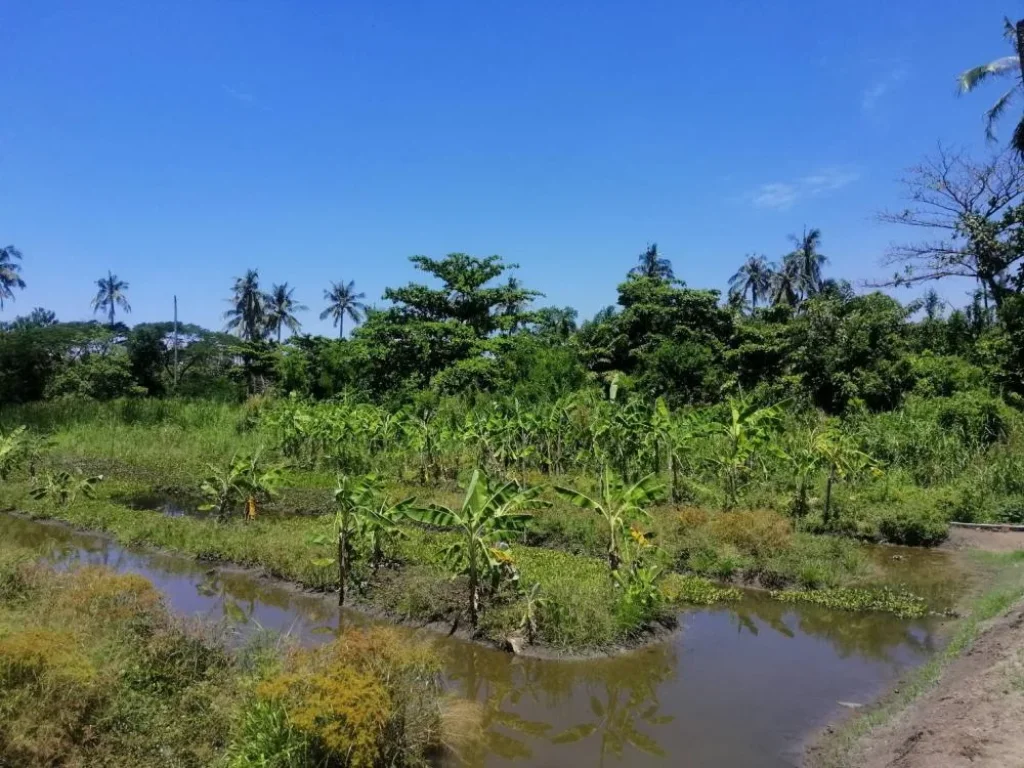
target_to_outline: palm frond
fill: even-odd
[[[958,91],[962,94],[967,93],[973,90],[989,78],[1008,74],[1020,68],[1020,62],[1018,56],[1006,56],[984,65],[977,66],[967,70],[959,75],[957,79]]]
[[[1017,91],[1017,86],[1014,86],[1003,94],[991,108],[985,112],[986,128],[986,137],[990,140],[995,140],[994,125],[1013,98]]]

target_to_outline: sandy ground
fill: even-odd
[[[1018,605],[1007,614],[995,620],[979,637],[970,651],[955,661],[946,671],[938,686],[918,699],[898,718],[868,738],[856,765],[866,768],[1011,768],[1024,766],[1024,606]]]

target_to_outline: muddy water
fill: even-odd
[[[470,764],[492,766],[726,766],[791,766],[799,763],[804,738],[842,712],[845,704],[866,703],[898,675],[936,650],[935,624],[929,620],[908,622],[881,615],[863,615],[787,605],[750,595],[734,607],[690,611],[681,617],[682,631],[668,641],[617,657],[583,661],[526,660],[456,640],[438,639],[447,660],[447,674],[452,689],[483,702],[487,713],[487,745],[477,754],[463,756]],[[184,558],[125,549],[100,536],[73,532],[63,527],[0,515],[0,536],[27,545],[47,545],[54,563],[93,562],[147,576],[166,594],[170,607],[183,614],[228,621],[243,634],[256,627],[290,633],[311,644],[332,636],[341,626],[367,623],[363,617],[339,610],[330,598],[302,593],[241,570],[213,568]],[[903,560],[895,560],[897,568],[906,570],[908,581],[921,577]],[[952,562],[937,560],[928,564],[941,573]]]

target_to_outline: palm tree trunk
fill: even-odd
[[[277,334],[277,340],[279,345],[280,345],[282,338],[282,325],[278,323]]]
[[[339,317],[339,340],[343,339],[344,314]]]

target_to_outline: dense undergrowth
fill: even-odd
[[[134,400],[42,402],[4,411],[3,424],[25,423],[39,439],[26,466],[0,489],[3,505],[113,533],[121,542],[161,547],[198,557],[256,566],[316,590],[337,587],[330,523],[336,507],[333,491],[338,473],[378,472],[392,498],[414,497],[418,506],[457,506],[473,468],[540,490],[525,507],[530,522],[505,544],[506,578],[486,591],[478,635],[503,644],[512,636],[528,634],[531,641],[570,651],[634,644],[659,624],[670,625],[677,605],[727,599],[730,593],[708,582],[756,586],[838,607],[912,614],[923,609],[910,597],[897,599],[856,539],[886,539],[895,543],[932,544],[944,538],[949,519],[1015,519],[1010,510],[1018,496],[1018,416],[995,399],[955,396],[908,401],[900,410],[883,414],[853,413],[841,422],[786,408],[724,407],[671,411],[663,406],[576,397],[550,411],[521,409],[514,401],[451,403],[426,415],[356,404],[264,399],[240,407],[203,401]],[[464,569],[451,576],[450,546],[458,542],[453,532],[406,523],[379,563],[351,562],[352,599],[371,610],[410,622],[456,624],[467,611]],[[609,529],[599,516],[577,507],[551,489],[568,486],[593,494],[593,476],[602,470],[630,480],[650,476],[664,489],[631,524],[645,561],[628,571],[630,583],[608,576]],[[153,514],[165,501],[194,513],[201,479],[234,456],[258,456],[265,466],[278,466],[279,492],[266,498],[254,523]],[[105,475],[94,499],[32,499],[33,475],[45,469]]]
[[[35,561],[39,553],[0,542],[0,764],[24,766],[108,766],[147,765],[304,768],[338,766],[425,765],[445,747],[449,703],[442,690],[439,660],[431,647],[386,629],[354,631],[313,651],[290,647],[283,641],[252,640],[239,649],[216,629],[179,622],[168,613],[156,589],[144,578],[89,565],[59,572]],[[461,727],[472,728],[471,707],[458,705]]]

